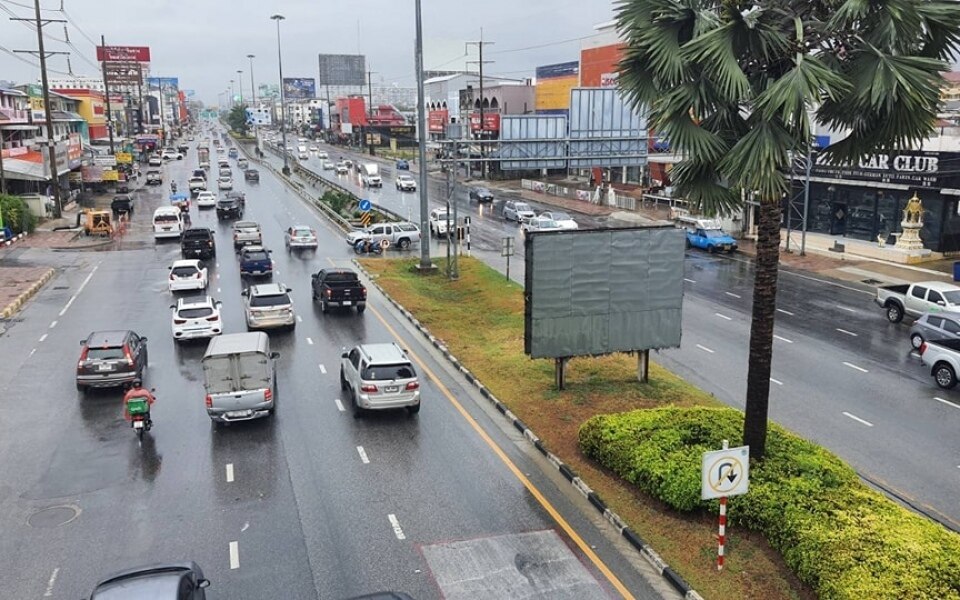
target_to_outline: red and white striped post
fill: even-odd
[[[717,570],[722,571],[724,563],[725,532],[726,524],[726,513],[727,497],[721,497],[719,500],[719,523],[718,546]]]

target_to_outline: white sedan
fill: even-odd
[[[233,181],[231,177],[223,176],[218,178],[218,190],[233,190]]]
[[[322,164],[322,169],[325,170],[335,170],[335,164],[329,161],[324,161]]]
[[[176,260],[170,268],[170,273],[168,281],[168,287],[171,292],[190,290],[205,290],[208,284],[208,272],[202,261],[194,259],[187,260]]]
[[[561,229],[570,230],[576,230],[580,227],[574,219],[567,213],[559,211],[549,211],[541,213],[540,216],[557,222]]]
[[[217,195],[210,191],[206,190],[203,190],[198,193],[196,200],[196,205],[200,208],[214,208],[217,203]]]
[[[543,216],[537,216],[526,221],[521,224],[521,229],[524,233],[550,231],[559,231],[564,229],[558,222]]]
[[[172,305],[172,333],[175,341],[203,338],[210,338],[222,334],[222,323],[220,309],[221,303],[207,296],[201,298],[180,298],[175,305]]]

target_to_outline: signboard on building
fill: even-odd
[[[135,85],[142,82],[142,69],[140,64],[135,62],[126,62],[108,61],[104,63],[104,68],[109,86],[118,85]]]
[[[881,153],[864,156],[855,164],[834,165],[826,161],[826,156],[818,152],[813,153],[814,164],[811,173],[815,177],[822,177],[855,182],[877,182],[883,184],[899,184],[923,188],[956,187],[953,183],[960,179],[956,174],[956,170],[948,164],[942,164],[945,152],[919,152],[899,151],[901,152]]]
[[[283,81],[285,100],[309,99],[316,97],[316,81],[312,78],[284,78]]]
[[[98,62],[109,61],[135,62],[146,63],[150,62],[150,48],[139,46],[97,46],[96,53]]]
[[[179,85],[179,79],[176,77],[148,77],[146,79],[147,85],[151,88],[171,88],[178,89]]]
[[[248,125],[270,125],[272,122],[271,108],[265,107],[246,108],[246,121]]]
[[[649,133],[645,114],[638,113],[622,96],[617,88],[574,88],[571,92],[569,124],[569,168],[640,166],[646,163]]]
[[[321,85],[344,86],[366,86],[366,68],[364,55],[328,54],[319,54],[319,80]]]
[[[443,133],[445,126],[449,121],[448,110],[444,109],[439,110],[432,110],[428,112],[428,129],[429,133]]]
[[[536,112],[540,114],[558,114],[565,113],[570,107],[570,90],[579,84],[579,61],[568,62],[542,66],[536,69],[535,106]]]
[[[483,115],[483,130],[489,132],[498,132],[500,129],[500,113],[485,112]],[[479,132],[481,129],[481,117],[479,111],[470,113],[470,126],[471,132]]]
[[[57,142],[55,145],[55,149],[56,171],[58,176],[70,171],[69,162],[67,142]],[[45,151],[41,153],[44,160],[44,172],[50,174],[49,152]]]

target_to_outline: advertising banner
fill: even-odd
[[[448,110],[444,109],[440,110],[433,110],[428,112],[428,131],[431,133],[443,133],[448,120]]]
[[[541,66],[536,68],[535,74],[536,74],[537,83],[544,79],[565,78],[573,76],[578,76],[579,72],[579,61],[571,61],[569,62],[559,63]]]
[[[142,70],[139,63],[131,62],[125,62],[107,61],[104,65],[108,81],[111,86],[116,85],[136,85],[142,81]]]
[[[97,46],[97,59],[99,62],[108,61],[117,61],[146,63],[150,62],[150,51],[149,47],[135,46]]]
[[[328,54],[319,54],[319,75],[321,85],[346,86],[366,86],[366,76],[365,55]]]
[[[179,81],[177,77],[149,77],[146,79],[147,85],[151,88],[159,88],[162,86],[164,88],[179,88]]]
[[[489,113],[485,112],[483,116],[483,131],[499,132],[500,128],[500,113]],[[480,116],[480,112],[474,112],[470,114],[470,128],[472,132],[477,132],[481,130]]]
[[[316,84],[314,78],[283,78],[284,94],[285,100],[304,99],[316,98]]]
[[[578,75],[567,76],[567,77],[538,80],[535,89],[535,110],[538,112],[548,111],[567,110],[570,106],[570,90],[578,86]]]
[[[122,152],[117,152],[115,157],[117,163],[121,163],[126,164],[132,163],[133,159],[132,153]]]
[[[272,121],[270,109],[265,107],[246,108],[246,123],[249,125],[270,125]]]

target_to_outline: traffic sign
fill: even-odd
[[[713,499],[745,494],[748,490],[749,472],[749,446],[743,446],[704,453],[702,461],[702,499]]]
[[[368,200],[366,199],[362,199],[359,204],[359,208],[362,212],[366,212],[370,211],[372,207],[372,203]]]

